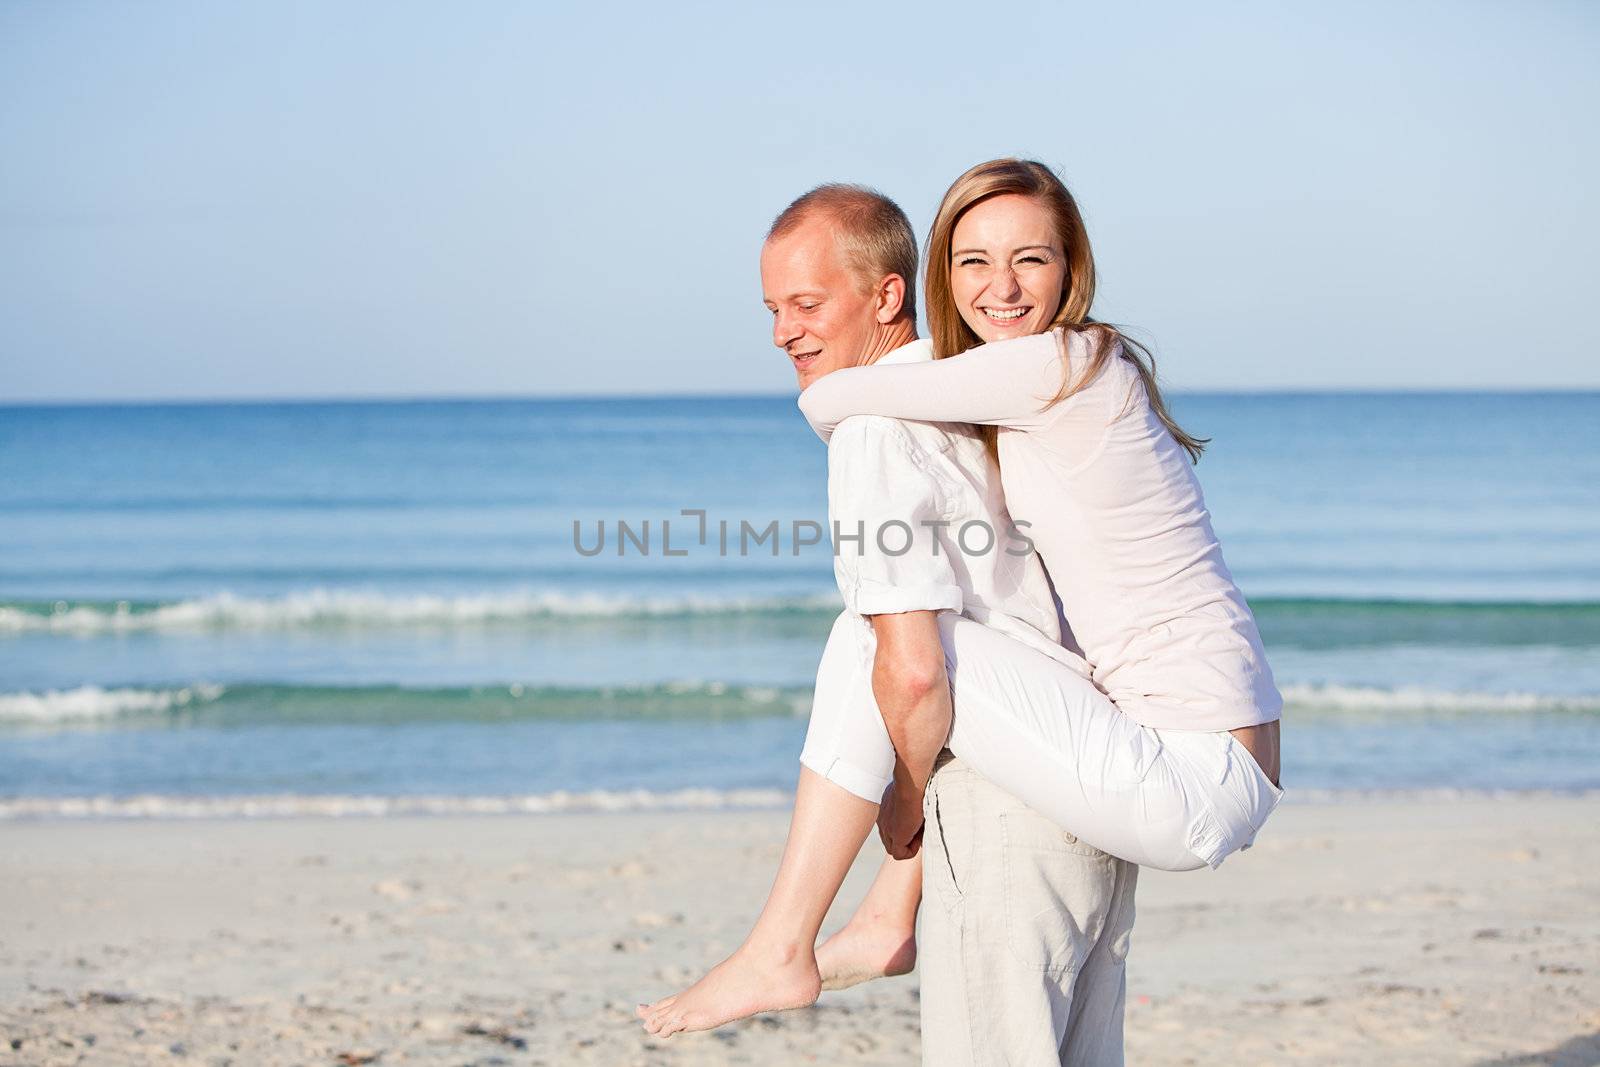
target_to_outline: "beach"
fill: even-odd
[[[922,1026],[953,973],[929,925],[927,972],[825,993],[816,1005],[663,1040],[646,1033],[635,1009],[690,987],[763,921],[758,947],[808,942],[856,838],[826,839],[868,801],[825,799],[786,853],[800,761],[871,801],[893,738],[900,786],[937,742],[1049,817],[1039,827],[945,810],[928,911],[978,918],[947,942],[974,987],[1085,954],[1119,968],[1129,881],[1032,870],[1095,844],[1157,864],[1253,840],[1216,870],[1141,873],[1127,974],[1125,1062],[1133,1067],[1600,1067],[1600,447],[1600,329],[1592,315],[1595,145],[1574,133],[1600,113],[1600,3],[1247,7],[1033,5],[995,56],[974,46],[971,6],[701,6],[12,3],[0,11],[0,760],[0,1067],[71,1065],[562,1067],[915,1066],[955,1027]],[[1085,977],[1078,1007],[973,994],[962,1048],[926,1058],[939,1067],[1003,1067],[1029,1035],[1069,1031],[1067,1059],[1106,1060],[1102,986]],[[908,897],[887,877],[829,977],[903,958]],[[808,972],[771,989],[732,967],[672,1011],[700,1020],[805,997]],[[926,632],[921,607],[959,613],[984,647],[891,639],[885,610]],[[882,867],[871,832],[819,934],[841,930]],[[1011,77],[911,79],[903,56],[950,67],[972,52]],[[1053,329],[1122,339],[1039,364]],[[884,415],[888,453],[851,452],[840,441]],[[1223,764],[1183,756],[1209,737],[1231,746]],[[1288,792],[1262,826],[1263,772]],[[1043,686],[1055,651],[1085,677]],[[1220,731],[1276,723],[1247,747]]]
[[[637,1029],[631,1006],[677,987],[736,946],[766,891],[787,823],[783,811],[223,819],[14,819],[0,826],[0,1064],[707,1064],[918,1064],[920,1055],[916,974],[825,995],[818,1006],[659,1042]],[[1210,873],[1142,872],[1129,974],[1127,1056],[1133,1064],[1595,1064],[1600,1052],[1600,797],[1520,795],[1284,803],[1254,847]],[[825,930],[834,928],[864,890],[877,856],[865,849]]]

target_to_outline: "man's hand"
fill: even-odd
[[[900,784],[896,781],[886,790],[881,804],[877,823],[881,840],[889,856],[898,860],[909,859],[917,854],[922,842],[924,822],[921,798],[902,791]]]

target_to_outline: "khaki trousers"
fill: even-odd
[[[1135,914],[1134,897],[1139,867],[1083,843],[985,779],[946,750],[941,756],[926,793],[923,856],[925,885],[919,936],[923,1065],[931,1067],[1122,1067],[1125,966]]]

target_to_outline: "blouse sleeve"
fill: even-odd
[[[848,368],[826,375],[805,389],[798,400],[800,409],[819,436],[826,441],[840,422],[851,416],[866,414],[921,421],[973,423],[1034,430],[1049,416],[1045,409],[1062,385],[1065,354],[1060,330],[982,345],[958,356],[925,362]]]

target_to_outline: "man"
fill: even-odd
[[[916,735],[925,709],[950,700],[936,614],[953,610],[1065,660],[1059,616],[1041,565],[1005,511],[998,476],[980,437],[970,427],[858,417],[841,424],[829,444],[829,496],[839,585],[846,604],[825,650],[803,762],[810,770],[883,807],[880,824],[905,819],[910,805],[925,819],[920,854],[888,859],[854,918],[817,950],[826,989],[910,970],[918,953],[912,930],[924,881],[931,904],[921,910],[922,1010],[924,1064],[1121,1064],[1125,971],[1137,867],[1081,843],[943,752],[936,767],[908,764],[905,753],[938,750]],[[916,242],[903,212],[887,198],[863,187],[825,184],[798,199],[774,223],[762,253],[763,287],[774,321],[774,343],[790,356],[801,387],[844,366],[931,359],[931,344],[917,339],[911,283],[916,271]],[[895,754],[893,767],[852,758],[851,753],[888,747],[852,743],[851,732],[887,732]],[[883,717],[845,714],[864,699],[875,699]],[[975,522],[991,535],[965,537]]]

